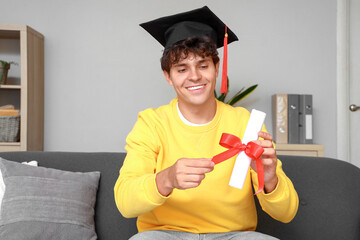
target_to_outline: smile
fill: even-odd
[[[189,87],[186,89],[191,90],[196,90],[201,89],[205,87],[205,85],[201,85],[199,86]]]

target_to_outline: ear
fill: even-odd
[[[217,62],[215,68],[216,66],[216,78],[217,78],[219,73],[219,69],[220,61]]]
[[[163,69],[163,73],[166,80],[170,86],[173,86],[173,83],[170,77],[170,73],[164,70]]]

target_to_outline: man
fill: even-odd
[[[232,107],[216,100],[214,91],[219,69],[218,47],[222,47],[225,25],[206,7],[158,19],[141,25],[165,47],[161,63],[166,82],[175,89],[178,96],[167,105],[154,109],[147,109],[139,114],[137,122],[127,138],[127,155],[114,188],[115,200],[119,211],[126,217],[138,217],[137,224],[139,232],[131,240],[142,239],[273,239],[275,238],[254,232],[257,224],[257,215],[254,201],[253,186],[256,191],[259,185],[256,170],[255,160],[252,163],[242,190],[228,186],[235,159],[235,156],[215,166],[212,157],[226,150],[218,144],[223,133],[229,133],[242,138],[250,115],[246,109],[239,107]],[[264,127],[258,136],[262,139],[253,141],[264,149],[261,159],[264,169],[264,191],[257,195],[262,208],[275,219],[284,222],[290,222],[298,210],[298,196],[292,184],[283,171],[273,146],[272,137]],[[238,40],[234,33],[227,29],[229,43]]]

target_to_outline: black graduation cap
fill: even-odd
[[[223,75],[221,92],[227,92],[227,44],[238,40],[237,36],[231,31],[206,5],[204,7],[189,11],[156,19],[139,25],[145,29],[148,32],[166,49],[167,49],[177,42],[184,40],[190,37],[200,37],[207,36],[213,39],[218,48],[224,46]]]
[[[140,24],[140,26],[150,33],[159,43],[167,49],[175,43],[179,41],[187,39],[189,37],[201,37],[206,35],[212,38],[217,45],[218,48],[222,47],[225,34],[225,25],[206,5],[204,7],[182,13],[159,18],[145,23]],[[227,27],[228,39],[228,43],[238,40],[237,36]]]

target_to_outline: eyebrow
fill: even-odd
[[[207,62],[209,62],[212,60],[208,59],[201,59],[199,60],[195,63],[200,64]],[[173,65],[175,67],[181,67],[189,65],[186,63],[178,63]]]
[[[187,64],[183,63],[179,63],[172,65],[175,67],[180,67],[187,66]]]
[[[212,60],[208,59],[202,59],[197,62],[199,63],[210,62]]]

